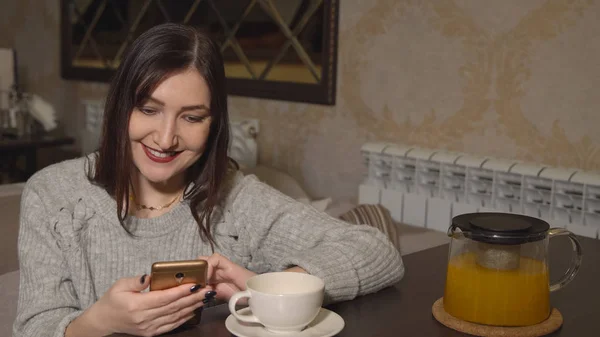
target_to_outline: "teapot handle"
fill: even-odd
[[[560,280],[554,284],[550,285],[550,292],[553,292],[562,288],[568,284],[575,277],[579,270],[581,265],[582,259],[582,248],[580,243],[575,234],[565,229],[561,228],[551,228],[549,231],[549,239],[558,236],[568,236],[571,241],[574,255],[569,268]]]

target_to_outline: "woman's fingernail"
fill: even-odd
[[[144,274],[140,279],[140,284],[144,284],[145,282],[145,281],[147,274]]]
[[[206,299],[210,299],[215,297],[217,293],[215,292],[217,291],[210,291],[206,292],[205,297]]]
[[[195,285],[190,288],[190,292],[194,293],[195,292],[202,288],[202,286],[198,284]]]

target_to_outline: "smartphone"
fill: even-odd
[[[202,287],[206,287],[208,266],[206,260],[183,260],[181,261],[171,261],[157,262],[153,263],[151,271],[150,291],[168,289],[183,284],[189,283],[194,284],[198,284]]]
[[[202,287],[206,287],[208,267],[206,260],[182,260],[180,261],[166,261],[153,263],[151,270],[150,291],[161,290],[167,289],[178,286],[182,284],[197,284]],[[195,316],[183,325],[195,325],[199,323],[201,318],[202,308],[195,310]]]

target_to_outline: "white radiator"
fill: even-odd
[[[579,235],[598,239],[600,227],[600,174],[573,169],[560,168],[489,157],[479,157],[466,154],[385,143],[366,143],[361,150],[367,170],[366,178],[359,187],[359,204],[381,204],[389,210],[395,221],[445,232],[454,216],[472,212],[504,212],[524,214],[544,219],[554,227],[564,227]]]

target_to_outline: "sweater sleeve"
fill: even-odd
[[[52,221],[38,193],[28,184],[24,190],[21,202],[21,211],[18,247],[20,268],[20,286],[16,321],[13,325],[13,337],[28,336],[64,336],[67,325],[81,313],[79,302],[61,251],[55,238],[52,233]]]
[[[399,252],[385,235],[375,228],[364,225],[350,225],[315,209],[292,199],[251,177],[246,177],[242,187],[233,201],[232,209],[237,225],[240,229],[240,235],[252,257],[247,267],[252,270],[259,272],[282,270],[292,266],[299,266],[311,274],[321,277],[325,282],[325,302],[333,302],[352,299],[357,296],[378,291],[399,281],[404,273],[404,266]]]

